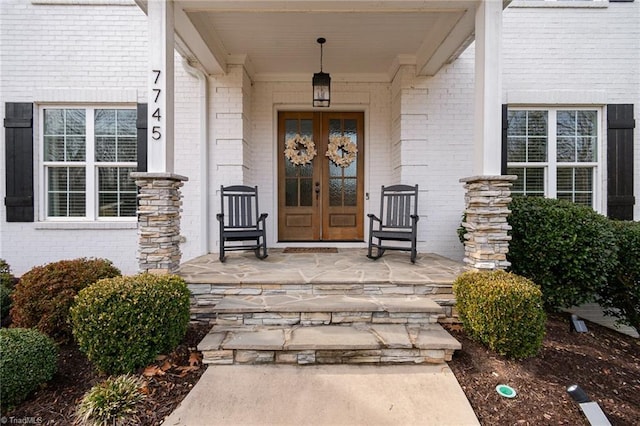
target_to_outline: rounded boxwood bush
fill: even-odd
[[[540,349],[545,332],[546,316],[543,306],[540,288],[531,281],[518,275],[500,271],[467,272],[459,276],[453,285],[459,316],[468,335],[488,346],[493,351],[511,358],[520,359],[536,355]]]
[[[617,252],[616,239],[610,221],[590,208],[565,201],[533,197],[515,197],[510,205],[511,213],[508,220],[512,228],[507,258],[511,263],[510,271],[530,279],[541,286],[545,303],[548,308],[564,308],[593,301],[598,290],[605,286],[611,273],[617,267]]]
[[[12,303],[11,295],[13,291],[16,279],[11,273],[10,267],[4,259],[0,259],[0,319],[3,319],[8,316]]]
[[[11,320],[16,327],[35,328],[48,335],[60,343],[68,342],[72,336],[69,321],[69,309],[73,302],[74,298],[80,290],[103,278],[119,276],[120,272],[110,261],[103,259],[92,259],[83,258],[72,260],[64,260],[33,268],[22,276],[13,293],[13,306],[11,310]]]
[[[2,387],[2,405],[6,407],[14,405],[22,401],[40,385],[50,380],[56,372],[58,355],[56,346],[52,339],[36,330],[19,328],[1,328],[0,333],[0,383]]]
[[[125,276],[102,280],[80,291],[71,310],[73,333],[81,349],[94,364],[102,371],[113,374],[128,373],[153,361],[158,354],[173,350],[185,335],[189,321],[190,293],[183,279],[174,275],[139,274],[134,276]]]
[[[615,233],[618,247],[618,267],[613,270],[607,285],[600,289],[598,296],[598,302],[605,308],[605,312],[618,318],[620,323],[630,325],[640,330],[640,222],[625,222],[611,221]]]

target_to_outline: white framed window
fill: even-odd
[[[513,195],[540,196],[567,200],[582,205],[586,205],[598,210],[602,192],[600,183],[602,132],[602,108],[570,108],[510,108],[508,112],[507,147],[507,174],[518,176],[518,180],[514,182],[512,189]]]
[[[137,148],[136,109],[131,107],[79,106],[68,107],[42,106],[40,110],[41,123],[40,127],[42,164],[42,214],[48,220],[133,220],[136,215],[136,203],[137,189],[135,183],[128,175],[137,169]]]

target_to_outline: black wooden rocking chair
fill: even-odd
[[[260,214],[258,206],[258,187],[236,185],[227,187],[221,186],[221,205],[222,213],[218,213],[216,217],[219,222],[220,230],[220,250],[219,257],[221,262],[225,262],[225,251],[244,250],[254,250],[256,257],[263,260],[268,256],[266,242],[266,227],[265,220],[269,214],[264,213]],[[236,244],[245,241],[253,241],[253,244]]]
[[[380,218],[372,214],[368,214],[370,221],[368,251],[367,257],[374,260],[380,258],[386,250],[399,250],[411,252],[411,262],[415,263],[417,252],[416,244],[417,236],[417,223],[419,219],[417,212],[418,184],[414,186],[404,185],[394,185],[392,186],[382,186],[381,199]],[[400,245],[387,245],[388,241],[405,242]],[[376,255],[373,255],[373,248],[377,249]],[[376,221],[378,226],[374,227]]]

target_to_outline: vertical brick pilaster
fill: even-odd
[[[508,205],[511,200],[511,189],[512,181],[516,180],[517,176],[474,176],[467,178],[460,179],[465,189],[465,211],[466,219],[463,225],[466,230],[465,241],[465,254],[464,261],[469,269],[481,270],[506,269],[510,264],[506,258],[511,238],[507,233],[511,228],[506,220],[510,212]]]
[[[180,243],[180,224],[181,200],[180,189],[188,178],[170,173],[150,173],[136,172],[131,174],[139,189],[137,214],[138,218],[138,256],[139,268],[140,272],[163,273],[171,273],[178,269],[181,260]]]

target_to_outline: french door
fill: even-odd
[[[280,112],[278,119],[278,241],[363,241],[364,169],[364,113],[358,112]]]

